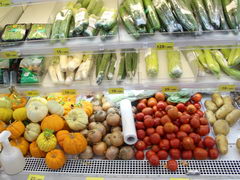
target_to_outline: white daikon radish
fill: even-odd
[[[82,76],[82,79],[85,80],[88,78],[90,70],[93,64],[93,62],[92,58],[88,58],[87,62],[86,60],[85,62],[83,71],[81,72]]]
[[[67,71],[66,73],[66,77],[65,84],[69,85],[70,84],[73,82],[74,78],[74,72],[72,71]]]
[[[56,73],[59,83],[64,83],[64,74],[65,73],[61,72],[60,64],[59,63],[55,65],[55,69]]]
[[[68,63],[68,56],[66,55],[61,55],[60,58],[60,67],[62,72],[66,72],[67,71]]]
[[[82,61],[82,56],[84,55],[80,54],[76,54],[76,56],[75,54],[69,63],[68,61],[68,71],[73,71],[79,67]]]
[[[58,79],[56,73],[56,71],[53,65],[50,65],[48,69],[48,72],[53,83],[58,83]]]

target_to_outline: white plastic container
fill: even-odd
[[[4,171],[6,171],[4,172],[11,175],[16,174],[17,174],[23,170],[25,166],[25,160],[23,156],[21,151],[17,148],[10,145],[8,138],[10,137],[11,133],[10,131],[3,131],[0,135],[0,142],[2,143],[3,147],[3,149],[0,155],[0,161]]]

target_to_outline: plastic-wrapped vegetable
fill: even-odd
[[[104,78],[105,72],[106,72],[111,59],[111,55],[113,54],[110,53],[105,53],[102,58],[101,63],[99,66],[99,68],[96,83],[97,81],[97,83],[99,86],[102,82]]]
[[[27,28],[26,30],[26,25],[24,24],[12,24],[10,25],[6,25],[1,38],[3,42],[4,41],[21,41],[25,39]]]
[[[91,0],[87,8],[87,10],[89,14],[93,14],[98,15],[99,11],[100,12],[103,7],[103,4],[104,6],[103,0]]]
[[[148,48],[145,56],[146,70],[148,76],[151,77],[156,77],[158,75],[159,69],[158,59],[158,55],[156,50],[152,49],[149,48],[149,50]]]
[[[118,69],[117,81],[120,82],[124,79],[125,79],[126,75],[125,62],[125,57],[126,59],[125,53],[121,53],[121,57],[120,62]]]
[[[204,0],[205,7],[208,14],[208,16],[212,25],[217,29],[221,28],[220,27],[220,13],[218,8],[218,4],[219,0]]]
[[[91,36],[89,37],[96,36],[98,34],[98,30],[95,25],[99,18],[93,14],[92,13],[89,17],[89,24],[87,28],[83,33],[84,36]]]
[[[220,19],[220,29],[223,30],[228,30],[229,28],[226,20],[225,17],[223,10],[222,4],[221,0],[217,0],[217,5],[219,13]]]
[[[114,9],[106,9],[102,14],[99,20],[97,21],[96,26],[98,28],[100,28],[106,31],[108,31],[112,29],[117,23],[117,11]]]
[[[76,36],[80,36],[83,31],[88,27],[89,23],[89,19],[87,10],[85,8],[81,8],[75,15],[74,17],[75,25],[73,31],[73,35]]]
[[[108,80],[112,80],[113,78],[116,66],[117,58],[116,53],[112,53],[111,61],[109,66],[107,74],[107,78]]]
[[[163,24],[167,31],[168,32],[174,32],[183,31],[183,29],[181,25],[177,22],[175,18],[170,5],[167,0],[152,0],[153,4],[157,12],[162,24]]]
[[[89,55],[84,55],[83,60],[78,69],[75,75],[75,80],[86,80],[88,77],[93,64],[93,55],[91,54],[87,54]]]
[[[168,67],[168,73],[170,77],[176,79],[176,78],[180,78],[182,75],[183,71],[181,61],[181,56],[180,51],[167,51],[167,55]]]
[[[235,48],[237,49],[232,49],[229,56],[228,61],[228,65],[231,66],[235,66],[239,64],[240,64],[240,48]]]
[[[30,31],[27,37],[27,40],[35,40],[48,39],[50,38],[52,25],[50,24],[32,24]]]
[[[87,8],[90,3],[91,0],[81,0],[81,3],[84,8]]]
[[[200,50],[197,49],[193,51],[195,52],[195,53],[198,59],[198,60],[203,67],[207,69],[208,69],[208,65],[206,61],[205,55],[203,51],[199,49]]]
[[[105,41],[105,40],[113,38],[113,36],[116,36],[118,30],[118,26],[116,24],[110,31],[106,31],[102,29],[100,30],[100,34],[101,40]]]
[[[9,84],[9,79],[10,81],[9,76],[9,59],[0,59],[0,84]]]
[[[212,55],[210,50],[209,49],[205,49],[203,50],[205,55],[206,61],[208,65],[209,70],[218,77],[219,77],[220,73],[221,69],[220,71],[220,67],[219,65],[216,61]]]

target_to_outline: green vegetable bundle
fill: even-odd
[[[48,39],[50,38],[52,25],[50,24],[33,24],[32,23],[31,28],[27,37],[27,40],[37,40]]]
[[[114,9],[105,9],[102,13],[102,14],[99,20],[97,21],[96,26],[96,27],[105,31],[108,31],[112,29],[117,23],[117,11]]]
[[[153,49],[148,49],[146,55],[145,55],[146,71],[148,76],[151,77],[155,77],[157,76],[159,71],[158,56],[157,51]]]
[[[80,8],[76,14],[74,15],[74,19],[75,23],[74,24],[73,35],[76,36],[80,36],[87,27],[88,27],[89,23],[89,19],[87,10],[84,8]]]
[[[20,41],[24,40],[26,34],[27,28],[26,30],[26,25],[24,24],[13,24],[9,25],[6,25],[3,33],[1,39],[4,41]]]
[[[180,78],[182,76],[183,72],[181,61],[181,58],[180,51],[167,51],[167,55],[168,67],[168,72],[170,77],[174,79]]]

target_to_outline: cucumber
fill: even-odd
[[[220,29],[220,19],[218,7],[218,2],[216,2],[220,0],[203,0],[206,10],[208,14],[209,20],[210,18],[210,23],[212,24],[215,29]]]
[[[139,54],[137,52],[133,52],[132,55],[132,73],[133,77],[134,77],[137,71],[137,67],[139,58]]]
[[[168,2],[167,0],[154,0],[152,1],[158,15],[160,19],[160,20],[167,32],[176,32],[183,31],[183,29],[181,25],[177,22],[172,11],[171,7]]]
[[[151,24],[150,21],[147,21],[146,30],[148,34],[153,35],[154,35],[155,30],[154,29]]]
[[[97,54],[97,56],[96,54],[94,58],[96,61],[96,77],[97,77],[99,70],[99,69],[103,55],[104,54]]]
[[[236,20],[234,16],[235,15],[234,10],[235,12],[237,8],[238,10],[237,5],[238,0],[222,0],[222,5],[226,20],[230,29],[238,29],[238,25],[236,24]]]
[[[132,60],[133,56],[132,58],[132,53],[129,52],[125,54],[125,66],[127,77],[130,77],[128,78],[132,79]]]
[[[112,53],[111,61],[108,69],[107,78],[108,80],[112,80],[114,76],[115,68],[117,60],[117,56],[116,53]]]
[[[217,3],[218,8],[219,12],[220,20],[220,29],[223,30],[228,30],[229,28],[225,18],[222,5],[221,0],[218,0]]]
[[[124,80],[126,75],[125,66],[125,53],[121,53],[121,57],[119,66],[118,70],[117,81],[119,82],[123,80],[123,78]]]
[[[180,23],[183,27],[185,29],[188,31],[197,31],[198,29],[198,25],[196,20],[192,12],[189,10],[187,5],[181,0],[170,0],[172,7],[174,10],[176,17]]]
[[[99,67],[99,71],[97,76],[97,80],[96,81],[99,86],[102,82],[104,78],[105,73],[107,70],[107,68],[110,62],[111,57],[111,53],[104,53],[103,57],[102,58],[101,63]]]

